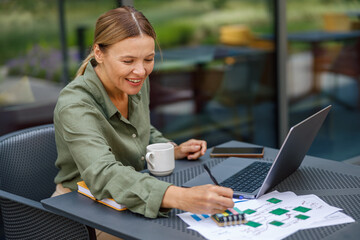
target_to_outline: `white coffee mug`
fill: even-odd
[[[157,144],[152,144],[147,146],[147,150],[146,159],[148,166],[149,171],[154,175],[159,176],[164,176],[168,175],[172,173],[175,167],[174,148],[173,144],[167,143],[155,143]]]

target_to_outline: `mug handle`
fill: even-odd
[[[149,164],[152,169],[155,169],[155,165],[152,161],[151,163],[151,159],[155,158],[154,157],[154,154],[152,152],[148,152],[146,155],[146,160],[148,164]]]

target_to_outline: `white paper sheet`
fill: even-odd
[[[258,199],[241,201],[234,199],[235,207],[245,212],[250,209],[254,212],[246,215],[246,220],[261,224],[262,225],[256,227],[245,225],[219,227],[210,217],[210,215],[203,215],[188,213],[190,212],[179,214],[179,217],[188,224],[190,229],[197,231],[206,238],[215,240],[222,239],[240,239],[245,238],[249,240],[264,239],[282,239],[301,229],[331,225],[355,221],[352,218],[340,212],[341,209],[330,206],[315,195],[308,195],[298,196],[292,192],[286,192],[280,193],[275,191],[262,196]],[[267,201],[274,198],[281,201]]]
[[[326,216],[325,218],[318,222],[316,222],[302,229],[307,229],[321,227],[333,225],[348,223],[355,222],[355,220],[349,216],[339,211]]]

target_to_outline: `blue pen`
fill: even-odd
[[[244,196],[242,195],[235,194],[234,193],[233,198],[240,199],[244,199]]]
[[[233,195],[233,199],[234,198],[242,200],[248,199],[246,200],[253,199],[255,198],[251,196],[246,196],[234,193]]]

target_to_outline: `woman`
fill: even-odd
[[[154,66],[155,45],[156,35],[152,27],[146,18],[132,7],[123,7],[111,10],[99,17],[96,24],[94,41],[91,53],[84,61],[78,72],[76,79],[66,86],[61,93],[54,114],[55,133],[58,155],[56,165],[60,170],[55,179],[57,187],[56,195],[76,190],[78,181],[84,180],[92,193],[97,199],[113,198],[118,202],[127,206],[129,210],[151,218],[165,216],[169,208],[177,208],[195,213],[204,213],[211,214],[219,212],[233,206],[231,189],[210,185],[188,188],[181,188],[159,180],[148,174],[137,172],[144,169],[145,163],[146,146],[152,143],[165,142],[171,142],[150,124],[149,111],[149,84],[148,77]],[[204,154],[206,150],[206,142],[192,139],[175,147],[175,158],[196,159]]]

